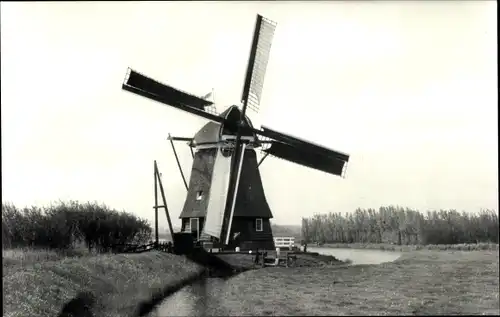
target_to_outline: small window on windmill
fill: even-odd
[[[256,231],[263,231],[263,225],[262,218],[257,218],[256,221]]]
[[[198,201],[202,200],[203,196],[203,191],[197,191],[196,196],[196,200]]]

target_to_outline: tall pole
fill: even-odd
[[[155,204],[154,208],[155,212],[155,243],[157,247],[159,244],[159,235],[158,216],[158,187],[157,168],[157,164],[155,159],[154,164],[154,188]]]
[[[169,228],[171,234],[172,240],[173,242],[174,237],[174,233],[172,224],[166,200],[166,198],[164,190],[161,179],[159,174],[158,169],[156,169],[158,180],[159,187],[162,198],[163,203],[163,207],[165,210],[166,215]]]

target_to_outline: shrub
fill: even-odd
[[[445,245],[473,243],[499,243],[499,224],[497,212],[492,210],[483,210],[477,214],[459,213],[455,210],[428,211],[425,215],[419,211],[395,206],[387,207],[380,207],[378,211],[374,209],[358,209],[353,213],[343,215],[339,213],[317,214],[310,218],[304,218],[302,222],[302,234],[304,239],[310,241],[332,243],[367,243],[409,245]]]
[[[72,201],[67,203],[62,202],[43,208],[35,207],[20,209],[11,204],[2,203],[2,246],[10,248],[25,247],[56,249],[67,249],[82,241],[90,250],[95,249],[102,252],[111,251],[114,244],[144,243],[151,238],[152,229],[147,221],[139,218],[131,213],[119,212],[106,206],[95,203],[88,203],[82,204],[78,202]]]

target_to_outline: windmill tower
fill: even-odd
[[[208,240],[210,235],[217,237],[222,229],[220,226],[228,190],[231,161],[234,144],[230,140],[235,136],[229,129],[225,129],[225,125],[209,122],[195,135],[192,142],[195,152],[187,196],[181,215],[183,230],[192,232],[195,238]],[[243,147],[238,168],[237,192],[231,226],[232,231],[228,247],[232,248],[239,246],[241,250],[274,249],[274,244],[270,222],[272,213],[266,199],[258,166],[257,155],[255,149],[260,144],[257,135],[249,132],[241,134]],[[224,111],[221,115],[227,122],[236,123],[241,114],[239,107],[233,106]],[[253,126],[246,116],[244,125]],[[207,214],[216,216],[207,219]]]
[[[271,44],[276,24],[258,14],[256,22],[240,107],[233,105],[221,114],[214,113],[211,101],[184,92],[154,80],[130,69],[123,84],[122,89],[210,120],[192,137],[168,137],[172,141],[187,141],[192,151],[193,163],[189,186],[177,161],[188,194],[180,216],[183,230],[192,232],[195,239],[211,237],[226,247],[238,246],[242,249],[273,249],[274,245],[270,224],[272,214],[265,196],[258,166],[269,155],[338,176],[343,176],[350,156],[263,126],[255,128],[246,114],[247,108],[258,111]],[[255,149],[260,148],[264,155],[258,163]]]

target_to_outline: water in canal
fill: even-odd
[[[400,257],[401,253],[392,251],[373,250],[367,249],[334,248],[314,247],[308,247],[307,251],[312,252],[317,252],[321,254],[335,256],[338,260],[344,261],[348,259],[351,260],[353,265],[366,264],[378,264],[395,261],[396,259]]]

